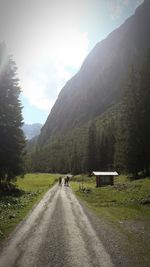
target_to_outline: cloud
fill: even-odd
[[[135,4],[135,8],[136,7],[143,3],[145,1],[143,0],[137,0]]]
[[[63,69],[61,70],[57,68],[58,67],[51,64],[46,64],[45,63],[44,68],[39,67],[38,69],[35,65],[30,65],[26,73],[23,72],[20,80],[22,91],[23,96],[27,98],[31,105],[45,111],[49,111],[52,107],[55,101],[60,90],[63,86],[65,84],[66,80],[70,78],[70,74]]]
[[[50,39],[44,40],[44,37],[42,37],[42,42],[34,39],[30,44],[30,50],[26,54],[24,60],[21,56],[21,63],[18,57],[19,74],[22,91],[23,96],[27,98],[31,105],[36,107],[42,110],[49,111],[52,107],[57,98],[60,91],[65,84],[71,77],[79,68],[88,52],[88,38],[87,33],[82,33],[75,30],[70,30],[68,31],[64,30],[55,35]],[[28,64],[23,65],[27,58],[29,60]],[[38,44],[35,47],[35,43]],[[17,59],[17,53],[16,56]]]
[[[30,103],[32,105],[42,110],[50,110],[54,103],[62,87],[64,86],[68,79],[77,72],[88,52],[88,36],[86,32],[83,32],[76,29],[80,16],[83,21],[83,10],[86,11],[86,5],[82,3],[84,1],[70,1],[66,0],[62,1],[57,0],[55,1],[45,0],[43,5],[43,0],[37,0],[25,1],[15,0],[11,1],[7,0],[0,0],[0,38],[5,40],[13,55],[18,68],[18,77],[19,77],[23,95]],[[75,24],[71,24],[74,20]]]
[[[124,9],[125,8],[129,5],[130,1],[131,0],[108,0],[108,7],[111,17],[112,20],[115,20],[121,17],[122,13]]]
[[[107,0],[107,3],[108,9],[110,13],[111,19],[114,20],[115,20],[119,19],[122,15],[125,9],[130,8],[132,8],[132,10],[136,10],[134,9],[139,6],[144,0],[134,0],[136,1],[130,0]]]

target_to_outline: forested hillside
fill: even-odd
[[[113,32],[104,40],[95,47],[84,61],[79,72],[67,83],[60,93],[56,102],[42,130],[34,152],[29,155],[31,162],[31,169],[35,171],[66,172],[70,171],[74,173],[85,172],[89,172],[94,169],[101,170],[110,170],[115,167],[120,171],[125,171],[131,173],[136,176],[141,172],[144,174],[149,172],[149,159],[148,155],[150,142],[149,138],[150,134],[150,125],[149,120],[150,112],[149,108],[150,98],[150,71],[149,64],[150,58],[149,54],[150,44],[150,2],[145,0],[143,4],[136,10],[135,14],[131,17],[119,28]]]
[[[150,5],[149,1],[145,1],[136,11],[134,15],[127,20],[121,27],[113,32],[104,40],[96,45],[96,46],[87,57],[83,63],[79,72],[70,80],[67,83],[60,93],[56,102],[54,105],[42,130],[39,141],[41,144],[45,144],[50,137],[55,133],[68,131],[68,129],[72,129],[101,114],[111,106],[119,101],[122,95],[123,85],[126,81],[131,63],[137,70],[141,66],[141,62],[150,44],[150,23],[149,19],[150,9]]]

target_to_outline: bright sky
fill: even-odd
[[[39,122],[44,123],[52,107],[55,102],[60,91],[65,84],[79,69],[84,59],[89,52],[96,44],[107,36],[111,31],[120,26],[125,20],[129,16],[134,13],[136,7],[144,1],[140,0],[52,0],[0,0],[0,41],[5,40],[9,50],[13,55],[18,68],[18,75],[22,90],[21,100],[24,107],[23,112],[24,121],[27,123]]]

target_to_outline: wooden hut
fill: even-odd
[[[109,185],[113,185],[114,183],[114,176],[118,176],[118,174],[115,170],[115,172],[99,172],[93,171],[92,175],[93,174],[95,177],[96,175],[96,187],[106,186]]]

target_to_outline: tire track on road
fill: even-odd
[[[48,218],[49,220],[52,213],[52,212],[55,207],[56,200],[58,196],[57,189],[58,188],[55,186],[47,192],[43,198],[33,210],[25,220],[21,223],[19,225],[11,237],[5,245],[0,254],[0,267],[20,266],[22,267],[25,266],[33,266],[29,261],[29,265],[25,265],[27,260],[23,261],[20,258],[24,259],[27,252],[29,253],[27,256],[28,259],[33,258],[37,249],[39,245],[40,233],[40,225],[47,222]],[[52,198],[53,200],[53,205],[49,207],[49,214],[47,214],[47,209],[50,202],[51,204]],[[19,261],[21,261],[22,261],[22,266],[20,265]],[[49,218],[46,217],[48,216]],[[43,237],[43,232],[42,235]],[[37,234],[37,239],[36,237]]]
[[[0,267],[80,267],[112,267],[113,265],[110,257],[103,245],[97,236],[95,231],[90,221],[84,211],[81,205],[69,187],[61,186],[56,185],[46,193],[43,198],[30,214],[17,228],[11,236],[8,242],[4,247],[2,252],[0,254]]]

